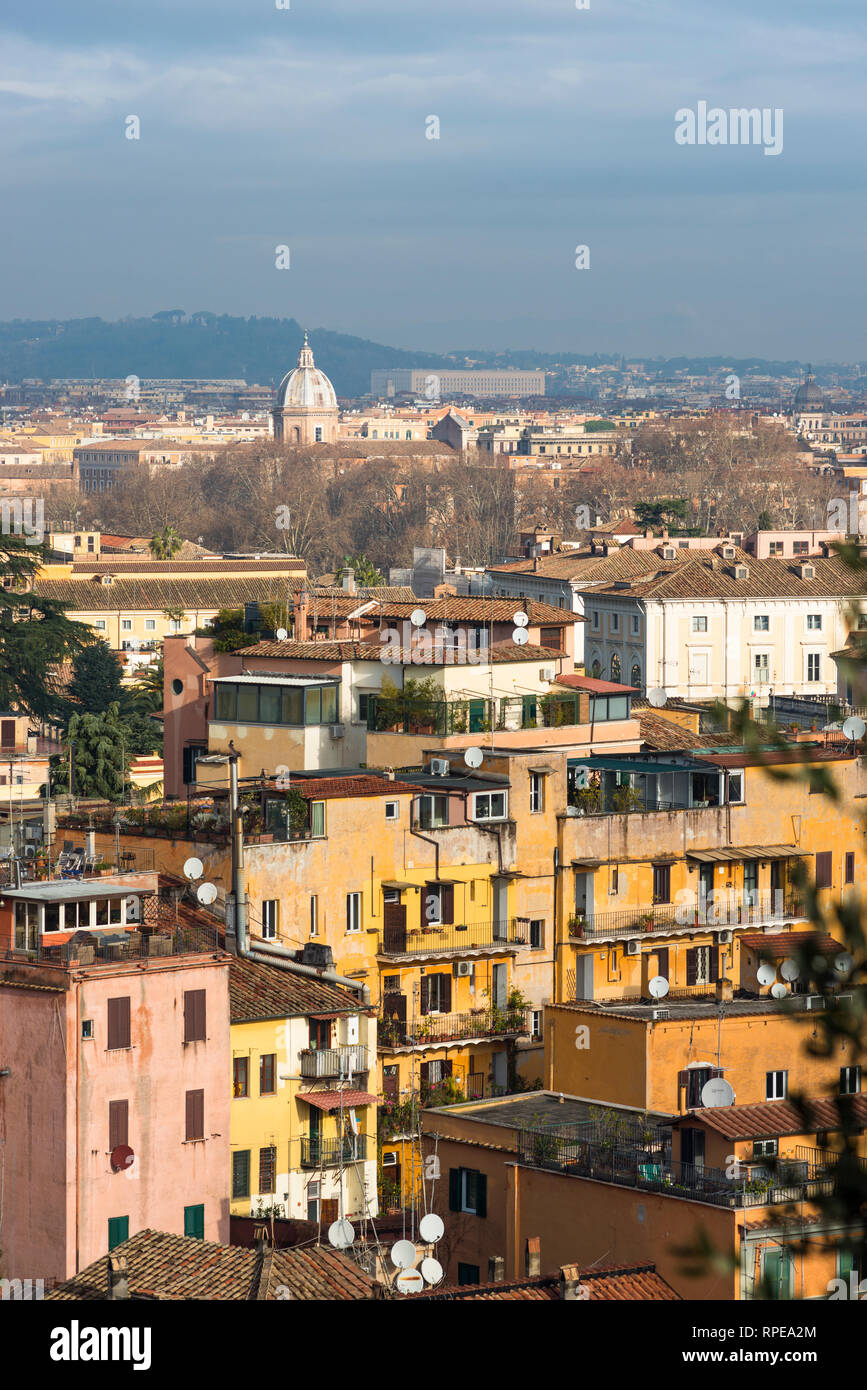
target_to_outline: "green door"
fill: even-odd
[[[108,1250],[110,1251],[129,1238],[129,1216],[109,1218],[108,1225]]]
[[[522,728],[534,728],[537,724],[537,697],[534,695],[525,695],[522,699]]]
[[[477,733],[482,731],[482,726],[485,721],[485,699],[473,699],[469,701],[469,733]]]
[[[204,1240],[204,1204],[191,1205],[184,1208],[184,1236]]]
[[[780,1300],[791,1300],[793,1296],[793,1259],[790,1251],[781,1249],[774,1249],[765,1251],[763,1261],[763,1274],[769,1297]]]

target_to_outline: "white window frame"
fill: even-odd
[[[821,631],[823,626],[821,613],[817,614],[807,614],[806,626],[808,631]]]
[[[841,1076],[840,1095],[857,1095],[861,1093],[862,1075],[862,1070],[860,1065],[851,1065],[841,1068]],[[844,1075],[846,1076],[847,1083],[853,1079],[855,1083],[854,1087],[848,1085],[844,1091],[843,1085]]]
[[[399,820],[400,816],[400,803],[396,800],[385,800],[385,820],[393,822]]]
[[[753,632],[770,632],[770,615],[766,614],[755,614],[753,620]]]
[[[346,934],[355,934],[361,932],[362,908],[362,892],[351,892],[346,895]]]
[[[96,630],[101,632],[105,632],[107,627],[106,620],[102,619],[95,620],[93,625]]]
[[[766,1101],[788,1099],[788,1070],[777,1069],[766,1073]],[[782,1088],[778,1094],[778,1087]]]
[[[506,790],[478,793],[473,794],[473,805],[472,820],[499,821],[508,819],[508,798]],[[501,814],[494,814],[492,808],[494,799],[498,797],[502,798],[503,809]],[[481,803],[489,802],[489,807],[487,813],[479,809]]]
[[[692,633],[706,633],[708,629],[708,620],[706,615],[693,615],[691,626]]]
[[[542,1034],[542,1009],[530,1010],[530,1028],[531,1036],[535,1038],[541,1038]]]
[[[132,632],[133,624],[131,619],[120,619],[120,630],[126,632]]]
[[[806,683],[821,683],[822,679],[821,672],[821,662],[822,654],[819,652],[810,652],[806,654]],[[815,669],[815,674],[810,673]]]
[[[545,791],[545,778],[543,774],[531,771],[529,775],[529,808],[531,814],[540,814],[544,813]]]
[[[310,937],[318,936],[319,932],[318,894],[310,895],[309,924],[309,933]]]
[[[144,631],[156,631],[156,620],[152,618],[146,618],[144,621]]]
[[[279,914],[279,899],[262,900],[262,937],[266,940],[275,940],[278,934]]]

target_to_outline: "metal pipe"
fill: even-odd
[[[330,970],[323,970],[297,962],[292,957],[292,953],[284,948],[275,946],[269,943],[262,943],[253,948],[248,948],[239,953],[249,959],[320,979],[326,982],[339,984],[352,988],[362,994],[362,1003],[370,1004],[370,990],[368,985]],[[280,958],[275,960],[270,958],[272,953]]]

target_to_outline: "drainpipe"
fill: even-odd
[[[280,968],[288,969],[293,972],[311,976],[329,983],[335,983],[354,989],[362,994],[362,1003],[370,1004],[370,993],[369,986],[349,977],[342,976],[331,970],[308,966],[295,961],[290,950],[270,943],[262,942],[254,948],[239,949],[238,953],[249,959]]]

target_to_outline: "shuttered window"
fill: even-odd
[[[831,852],[816,853],[815,883],[817,889],[828,888],[832,886],[832,856]]]
[[[232,1156],[232,1198],[238,1198],[250,1197],[250,1151],[236,1151]]]
[[[273,1094],[275,1090],[275,1074],[276,1054],[263,1054],[260,1058],[260,1094]]]
[[[184,1042],[206,1041],[206,992],[203,988],[199,990],[184,991]]]
[[[129,1238],[129,1216],[122,1216],[108,1219],[108,1250],[110,1251]]]
[[[112,1050],[129,1048],[131,1044],[130,1015],[130,997],[108,998],[108,1034],[107,1049]]]
[[[268,1146],[259,1149],[259,1185],[258,1189],[260,1193],[274,1193],[276,1176],[276,1146]]]
[[[186,1131],[185,1136],[186,1140],[199,1140],[204,1138],[204,1089],[186,1091]]]
[[[472,1214],[482,1217],[486,1217],[486,1198],[487,1176],[476,1170],[459,1168],[449,1170],[449,1202],[450,1210]]]
[[[204,1204],[198,1204],[184,1207],[184,1233],[186,1237],[204,1240]]]
[[[128,1146],[129,1141],[128,1132],[129,1104],[127,1100],[109,1101],[109,1150],[112,1151],[119,1146]]]

